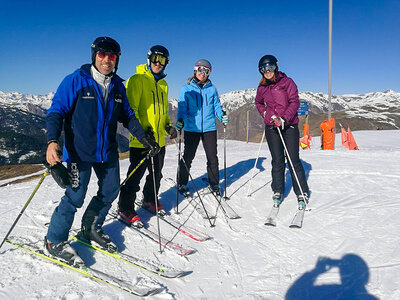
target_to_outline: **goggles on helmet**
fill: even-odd
[[[204,66],[196,66],[195,69],[196,72],[203,73],[204,75],[209,76],[210,72],[211,73],[210,69]]]
[[[167,63],[167,58],[161,55],[156,54],[152,54],[150,57],[150,62],[154,63],[154,64],[158,62],[161,64],[159,65],[165,66]]]
[[[108,57],[111,61],[115,61],[117,57],[117,55],[113,53],[107,52],[103,52],[99,51],[98,53],[97,51],[97,54],[100,59],[104,59],[107,55]]]
[[[272,65],[266,64],[262,66],[259,69],[259,71],[263,74],[264,74],[268,71],[273,72],[276,70],[276,65]]]

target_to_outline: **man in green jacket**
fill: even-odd
[[[176,138],[177,134],[176,130],[171,124],[169,115],[168,94],[168,85],[164,79],[166,75],[164,71],[169,61],[169,52],[164,46],[157,45],[150,48],[147,55],[147,64],[143,64],[136,67],[136,74],[130,77],[126,84],[127,95],[129,103],[135,114],[141,126],[146,130],[148,135],[152,135],[160,148],[158,153],[152,153],[154,163],[155,191],[154,189],[153,174],[150,160],[146,160],[132,175],[126,183],[121,189],[119,200],[119,214],[121,218],[137,227],[143,226],[141,221],[135,210],[135,204],[136,194],[140,189],[140,182],[147,168],[149,172],[143,190],[143,206],[153,211],[158,210],[160,215],[165,214],[160,202],[156,210],[155,201],[159,190],[165,154],[165,135],[168,134],[172,138]],[[128,171],[128,175],[132,171],[147,154],[142,143],[137,140],[134,136],[130,135],[129,139],[130,153],[130,165]]]

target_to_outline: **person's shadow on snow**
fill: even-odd
[[[346,254],[339,260],[322,257],[319,258],[314,269],[304,274],[292,284],[285,296],[285,300],[302,299],[361,299],[374,300],[379,298],[369,294],[365,287],[369,280],[369,269],[365,261],[359,256],[355,254]],[[341,284],[326,284],[316,285],[317,278],[331,269],[335,267],[339,269]]]

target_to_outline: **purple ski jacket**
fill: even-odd
[[[267,85],[258,85],[257,92],[255,99],[255,103],[260,115],[264,117],[264,122],[266,125],[273,126],[270,122],[272,116],[283,117],[286,121],[286,125],[294,125],[299,123],[298,115],[297,113],[300,104],[299,99],[297,86],[291,78],[287,77],[285,73],[279,71],[275,83]]]

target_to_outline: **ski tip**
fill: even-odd
[[[265,226],[276,227],[276,224],[268,222],[264,223]]]
[[[291,224],[290,226],[289,224],[289,228],[295,228],[299,229],[302,228],[302,225]]]

